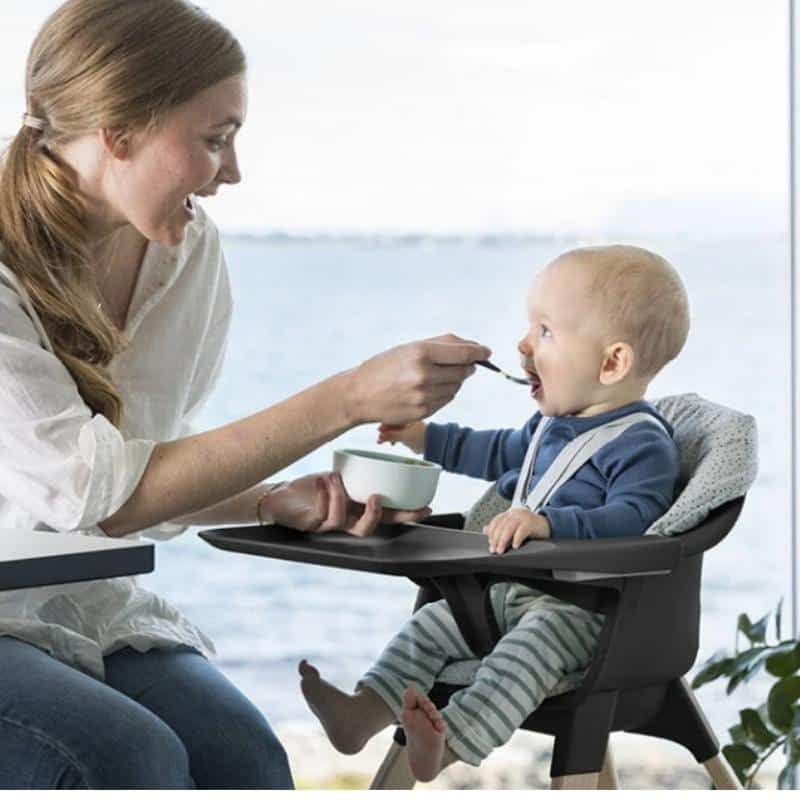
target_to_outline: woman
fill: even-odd
[[[185,0],[69,0],[47,20],[32,46],[27,65],[27,115],[6,153],[0,174],[0,529],[16,527],[120,536],[138,532],[155,539],[175,535],[191,524],[255,523],[273,520],[304,530],[346,529],[357,535],[369,535],[380,520],[417,520],[429,511],[383,513],[376,497],[362,508],[348,499],[338,476],[313,475],[273,487],[263,480],[354,425],[372,421],[401,423],[425,417],[448,402],[488,349],[453,336],[399,346],[258,413],[209,432],[193,434],[188,422],[207,397],[220,370],[231,313],[231,296],[217,231],[195,199],[240,181],[234,139],[246,113],[245,59],[240,46],[225,28]],[[124,578],[0,594],[0,787],[292,787],[286,755],[263,716],[206,660],[214,645],[168,604]]]

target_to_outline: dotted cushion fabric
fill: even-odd
[[[646,531],[644,535],[671,535],[689,530],[704,520],[712,510],[730,500],[744,495],[755,480],[758,465],[756,420],[752,416],[712,402],[693,393],[665,397],[652,402],[660,414],[672,425],[680,456],[681,472],[677,497],[671,508]],[[480,531],[494,516],[510,508],[510,501],[500,496],[492,484],[466,514],[465,530]]]
[[[665,397],[654,402],[655,407],[673,427],[675,440],[680,454],[681,473],[678,497],[668,511],[651,525],[645,535],[670,535],[685,532],[702,522],[713,509],[746,493],[754,482],[758,468],[757,425],[753,416],[711,402],[693,393]]]

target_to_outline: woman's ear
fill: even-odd
[[[130,137],[128,132],[119,129],[101,128],[99,132],[100,141],[103,148],[110,154],[116,158],[123,160],[127,158],[129,154],[130,144]]]
[[[616,342],[605,348],[599,378],[600,383],[604,385],[612,385],[618,383],[627,377],[632,372],[634,364],[634,352],[630,345],[624,342]]]

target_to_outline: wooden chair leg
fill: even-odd
[[[574,775],[556,776],[552,777],[551,784],[551,789],[577,790],[592,789],[597,789],[600,773],[584,773]]]
[[[743,788],[732,768],[722,754],[718,753],[717,755],[701,764],[707,771],[712,780],[714,787],[719,790],[730,789],[742,790]]]
[[[389,750],[378,770],[369,788],[379,790],[405,790],[412,789],[416,782],[408,762],[406,748],[393,741]]]
[[[611,749],[610,741],[609,742],[600,774],[597,785],[597,789],[606,790],[616,790],[620,788],[619,782]]]

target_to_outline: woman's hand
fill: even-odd
[[[380,522],[395,523],[417,521],[431,515],[431,509],[427,507],[412,511],[382,510],[379,494],[371,496],[366,505],[353,501],[346,493],[340,474],[331,472],[308,475],[287,483],[277,488],[263,499],[262,508],[271,514],[275,522],[298,530],[320,532],[334,530],[343,530],[360,537],[371,535]]]
[[[371,358],[350,372],[351,390],[345,400],[349,407],[348,416],[356,424],[378,421],[392,425],[403,424],[426,418],[451,401],[466,378],[475,372],[474,361],[490,358],[491,350],[477,343],[448,334],[435,338],[401,345]]]

